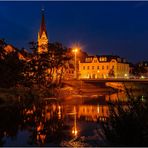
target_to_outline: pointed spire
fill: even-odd
[[[42,7],[42,19],[39,33],[39,34],[41,38],[42,33],[45,32],[47,36],[47,34],[45,22],[44,13],[44,9]]]

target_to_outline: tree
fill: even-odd
[[[46,87],[52,84],[52,83],[59,84],[60,84],[62,76],[63,76],[64,67],[66,63],[69,59],[70,58],[66,55],[67,49],[62,46],[62,44],[58,43],[53,43],[47,44],[48,52],[40,53],[37,52],[37,43],[31,42],[31,48],[33,52],[32,53],[30,60],[29,59],[25,67],[24,74],[25,75],[27,80],[26,82],[29,84],[28,81],[33,84],[35,84],[41,86],[46,86]]]
[[[146,73],[147,71],[143,66],[139,66],[138,64],[136,65],[135,65],[133,69],[132,74],[136,76],[140,76],[142,74]]]
[[[113,66],[109,71],[108,76],[111,77],[115,77],[114,70]]]
[[[0,59],[3,59],[4,55],[5,57],[4,47],[7,45],[4,39],[0,39]]]
[[[1,40],[0,43],[0,87],[11,87],[15,86],[19,83],[20,83],[23,78],[22,71],[24,63],[23,61],[19,59],[18,53],[19,53],[18,49],[13,48],[15,49],[13,51],[9,52],[6,51],[5,48],[7,45],[4,40]]]
[[[1,77],[0,82],[0,87],[11,87],[15,86],[19,84],[29,87],[35,85],[39,87],[39,89],[42,85],[44,87],[48,87],[52,84],[56,84],[57,85],[61,84],[61,82],[64,72],[66,63],[67,63],[70,58],[67,54],[67,48],[63,47],[62,44],[58,43],[51,43],[46,45],[48,50],[48,51],[43,53],[39,53],[37,52],[38,44],[34,42],[30,42],[30,48],[32,52],[25,51],[24,49],[20,50],[10,45],[8,47],[4,40],[0,40],[0,72],[1,70],[0,77]]]
[[[100,121],[98,122],[102,125],[102,129],[106,139],[109,141],[109,145],[112,146],[148,146],[148,115],[147,117],[148,111],[148,101],[145,99],[144,101],[143,98],[139,97],[135,99],[135,98],[128,95],[129,99],[127,103],[125,104],[124,104],[121,102],[112,103],[111,101],[109,104],[109,117],[105,120],[107,121]]]

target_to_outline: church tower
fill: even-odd
[[[37,51],[40,55],[41,54],[45,52],[47,52],[48,48],[47,50],[48,40],[48,38],[46,28],[44,14],[44,9],[42,9],[42,19],[40,29],[38,33],[38,47]]]

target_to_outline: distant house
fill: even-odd
[[[138,62],[138,67],[141,68],[142,68],[142,70],[140,74],[143,76],[148,77],[148,61],[143,61],[139,63]]]
[[[129,66],[128,62],[124,59],[118,56],[108,55],[97,55],[95,56],[88,56],[85,60],[84,62],[79,62],[79,76],[80,80],[82,78],[94,79],[101,78],[119,78],[124,77],[124,78],[129,76]]]
[[[73,64],[68,64],[66,69],[65,72],[64,77],[63,78],[67,80],[73,79],[74,77],[74,72],[75,68]]]

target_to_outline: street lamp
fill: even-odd
[[[77,70],[76,65],[76,55],[78,51],[78,49],[76,48],[74,49],[73,50],[73,51],[75,55],[75,68],[74,77],[76,80],[77,76],[76,68]]]

